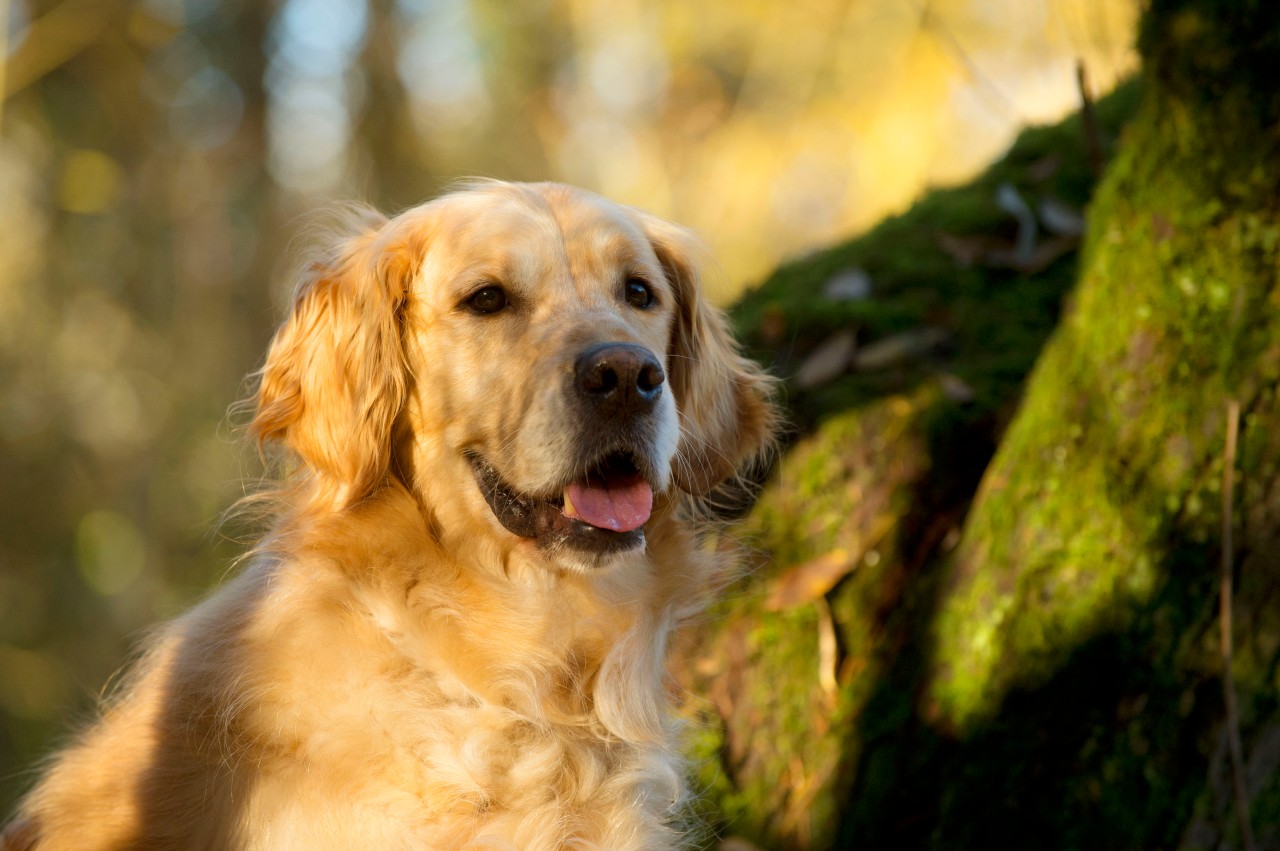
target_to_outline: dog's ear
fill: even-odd
[[[778,418],[772,400],[776,382],[754,362],[743,356],[729,331],[724,314],[705,299],[700,282],[699,261],[706,249],[690,231],[645,214],[641,224],[676,294],[676,316],[666,365],[680,416],[681,436],[673,473],[678,488],[701,497],[765,453],[773,444]]]
[[[389,468],[393,425],[405,402],[408,380],[401,339],[401,314],[414,268],[415,253],[392,233],[384,217],[365,208],[350,214],[343,233],[323,256],[307,264],[295,288],[291,312],[273,338],[259,382],[250,430],[260,445],[277,440],[293,451],[310,470],[332,488],[340,505],[351,505],[381,485]]]

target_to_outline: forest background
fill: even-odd
[[[219,514],[255,483],[261,469],[225,414],[258,364],[287,294],[287,269],[310,213],[331,199],[362,199],[391,212],[427,199],[464,175],[572,182],[697,228],[720,260],[712,291],[733,313],[754,354],[786,379],[794,429],[776,474],[741,530],[757,547],[756,576],[684,653],[702,736],[695,744],[712,823],[767,847],[821,848],[881,835],[909,847],[952,847],[1043,830],[1119,784],[1122,815],[1098,816],[1114,847],[1204,847],[1237,838],[1223,781],[1225,716],[1196,696],[1221,673],[1205,662],[1189,691],[1176,663],[1165,691],[1117,686],[1118,671],[1091,668],[1075,686],[1098,698],[1048,751],[1031,742],[1079,648],[1135,622],[1112,611],[1117,598],[1157,612],[1166,567],[1099,534],[1101,549],[1052,558],[1026,542],[1061,535],[1055,510],[1010,528],[979,492],[1001,491],[1019,447],[999,443],[1017,417],[1025,379],[1071,299],[1081,239],[1097,240],[1099,212],[1084,213],[1140,98],[1156,123],[1160,86],[1104,94],[1139,68],[1139,17],[1146,15],[1145,63],[1161,44],[1199,38],[1224,14],[1230,34],[1270,32],[1254,3],[1140,5],[1106,0],[821,0],[693,4],[662,0],[283,0],[1,0],[0,105],[0,809],[29,783],[28,768],[81,717],[151,623],[179,612],[227,571],[244,543]],[[1269,790],[1276,729],[1258,701],[1245,701],[1254,789]],[[1021,447],[1070,481],[1068,449],[1088,433],[1085,420],[1055,445]],[[1170,786],[1148,725],[1171,726],[1179,789]],[[1029,627],[1008,612],[1054,592],[1069,602]],[[1245,678],[1257,692],[1274,691],[1275,648],[1268,644]],[[745,682],[795,675],[790,706],[751,692]],[[1167,449],[1185,423],[1160,420],[1136,444]],[[1275,217],[1252,209],[1245,254],[1269,240]],[[1172,213],[1142,232],[1149,242],[1177,244],[1182,225]],[[1054,575],[1118,559],[1125,571],[1094,581]],[[1133,447],[1090,445],[1095,465],[1125,465]],[[1209,643],[1202,616],[1157,627]],[[1218,394],[1204,440],[1218,444],[1226,422]],[[1193,438],[1172,449],[1208,482]],[[1129,353],[1139,367],[1162,359],[1158,338]],[[1055,121],[1085,104],[1085,114],[1012,142],[1020,128]],[[1152,696],[1175,695],[1173,717],[1144,712]],[[995,677],[1029,640],[1034,662]],[[1078,823],[1061,847],[1099,847]],[[1014,806],[1018,788],[1044,786],[1036,806]],[[1265,423],[1246,398],[1244,433]],[[1209,284],[1174,281],[1185,300]],[[1236,195],[1203,222],[1231,216]],[[966,624],[973,608],[1000,616]],[[997,471],[982,479],[998,444]]]

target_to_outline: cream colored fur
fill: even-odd
[[[705,603],[723,564],[700,544],[690,502],[733,475],[767,446],[773,422],[768,380],[736,351],[721,317],[698,293],[696,246],[686,231],[567,186],[477,183],[387,221],[368,210],[350,218],[346,232],[305,268],[290,317],[277,333],[260,378],[252,429],[262,442],[281,444],[296,463],[272,495],[274,523],[239,575],[203,603],[165,627],[99,720],[55,758],[4,834],[3,849],[611,849],[681,848],[687,791],[663,666],[669,631]],[[655,464],[655,505],[641,549],[607,557],[544,549],[503,529],[483,500],[463,452],[481,450],[513,485],[532,493],[577,470],[576,436],[591,429],[564,399],[564,376],[581,347],[602,340],[642,344],[665,360],[669,381],[649,459]],[[484,281],[503,285],[519,308],[498,320],[459,309],[469,292]],[[619,289],[630,274],[652,282],[657,302],[649,311],[627,306]]]

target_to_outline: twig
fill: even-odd
[[[834,701],[838,692],[838,644],[833,617],[830,606],[825,597],[819,597],[817,601],[818,621],[819,675],[819,683],[828,700]]]
[[[1234,475],[1240,408],[1238,400],[1232,399],[1227,404],[1227,425],[1222,488],[1222,549],[1220,583],[1220,638],[1223,666],[1223,685],[1229,746],[1231,758],[1236,810],[1245,851],[1254,851],[1255,847],[1250,822],[1248,792],[1245,781],[1242,748],[1232,666],[1233,654],[1232,605],[1234,567],[1232,539]]]
[[[1078,59],[1076,65],[1076,75],[1081,104],[1081,116],[1088,160],[1095,177],[1101,176],[1104,168],[1105,160],[1101,132],[1094,105],[1092,94],[1090,90],[1086,66],[1083,59]]]

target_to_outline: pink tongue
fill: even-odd
[[[577,482],[570,484],[566,490],[565,516],[583,521],[593,526],[624,532],[638,528],[648,520],[651,514],[653,495],[650,484],[638,477],[633,481],[624,484],[604,485],[594,485]]]

